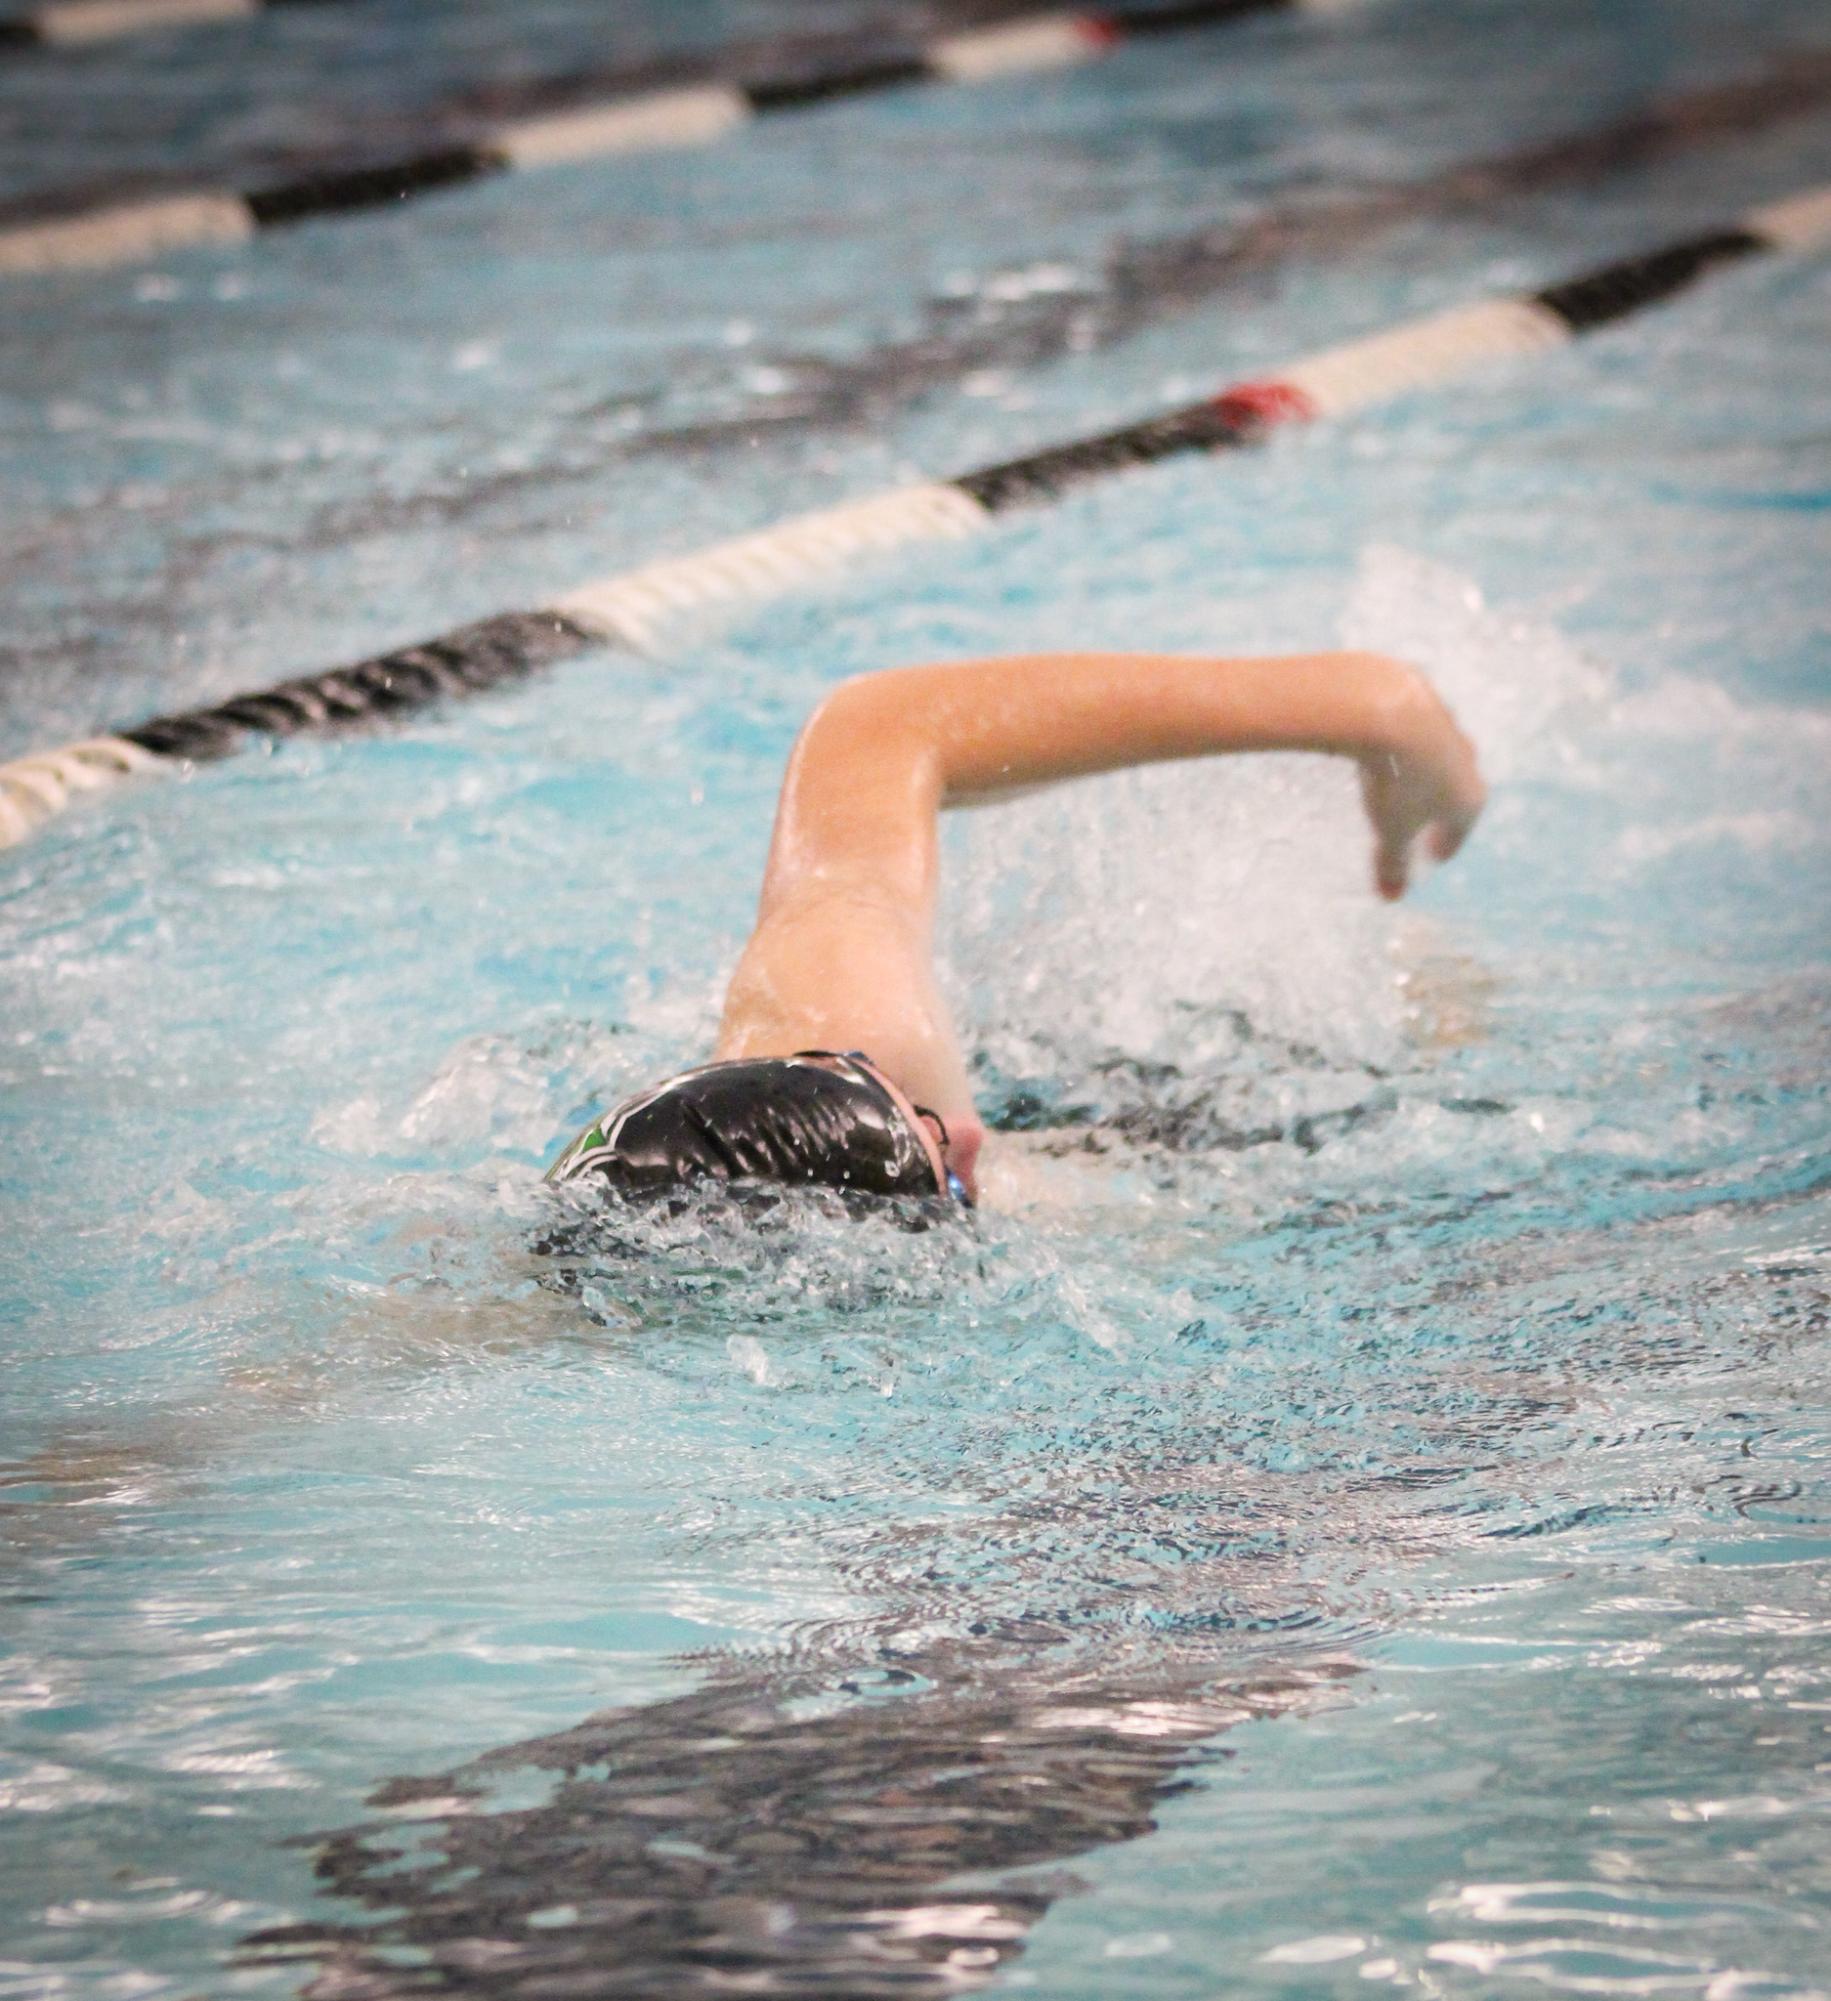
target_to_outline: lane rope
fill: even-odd
[[[740,443],[748,450],[767,437],[884,423],[894,411],[979,369],[1033,367],[1067,354],[1098,352],[1239,285],[1248,271],[1307,255],[1336,258],[1406,220],[1490,212],[1505,198],[1595,181],[1728,139],[1771,134],[1779,123],[1831,105],[1831,49],[1797,47],[1750,76],[1655,98],[1622,118],[1497,154],[1451,163],[1417,180],[1372,184],[1323,200],[1306,196],[1233,222],[1166,237],[1123,237],[1086,282],[1038,288],[1001,286],[996,269],[967,312],[957,291],[930,298],[919,323],[899,337],[837,357],[753,350],[752,361],[776,369],[778,387],[759,388],[730,408],[673,422],[646,422],[634,432],[596,422],[607,406],[600,396],[562,419],[570,443],[563,459],[519,476],[518,483],[595,479],[616,463]],[[459,519],[469,514],[466,473],[408,494],[327,508],[303,531],[309,539],[341,536],[354,504],[365,530],[420,518]],[[272,474],[256,464],[244,476],[256,482]],[[649,392],[657,404],[666,400],[666,387]]]
[[[476,139],[240,190],[191,190],[149,199],[114,200],[72,212],[0,225],[0,276],[135,263],[180,247],[242,240],[263,230],[381,207],[503,173],[533,171],[595,159],[710,144],[755,118],[912,84],[974,84],[1094,61],[1124,41],[1209,27],[1265,12],[1338,15],[1366,0],[1121,0],[1107,9],[1032,14],[949,32],[900,52],[882,47],[830,51],[811,64],[737,81],[709,81],[615,97],[607,101],[502,120]],[[219,0],[63,0],[22,18],[29,25],[101,9],[123,18],[138,8],[212,6]],[[235,12],[255,12],[253,0],[238,0]]]
[[[516,680],[602,645],[651,654],[712,612],[754,604],[897,547],[986,532],[999,514],[1051,500],[1083,484],[1182,453],[1230,451],[1257,444],[1281,427],[1343,414],[1458,377],[1487,362],[1541,352],[1669,299],[1720,267],[1763,253],[1800,254],[1831,243],[1831,185],[1762,205],[1728,228],[1701,233],[1531,291],[1431,314],[1305,357],[1191,405],[951,478],[855,501],[588,584],[543,609],[490,617],[433,640],[0,766],[0,845],[11,845],[65,809],[75,797],[154,770],[172,770],[232,753],[253,741],[339,730]]]

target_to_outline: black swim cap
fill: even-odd
[[[590,1176],[625,1194],[655,1193],[694,1181],[818,1184],[857,1194],[932,1198],[945,1193],[919,1135],[882,1082],[852,1059],[806,1051],[794,1057],[724,1061],[696,1067],[624,1102],[573,1140],[547,1174],[555,1185]]]

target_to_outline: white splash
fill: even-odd
[[[967,1037],[1011,1074],[1045,1073],[1065,1055],[1088,1063],[1112,1053],[1195,1072],[1235,1056],[1243,1017],[1252,1033],[1306,1046],[1333,1060],[1373,1063],[1389,1060],[1401,1026],[1402,998],[1392,962],[1398,920],[1370,891],[1368,842],[1352,770],[1323,758],[1281,757],[1206,762],[1090,780],[964,817],[949,870],[944,974]],[[1425,667],[1478,745],[1491,779],[1501,786],[1537,761],[1565,757],[1572,719],[1596,712],[1608,679],[1557,632],[1491,611],[1474,583],[1443,566],[1387,547],[1365,555],[1340,628],[1347,645],[1390,653]]]

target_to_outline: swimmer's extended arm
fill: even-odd
[[[1375,885],[1390,899],[1404,893],[1412,844],[1421,833],[1439,860],[1458,850],[1485,797],[1472,748],[1422,674],[1402,663],[1369,653],[1328,653],[1257,660],[1101,653],[1024,656],[891,670],[849,681],[824,701],[798,739],[784,782],[763,894],[761,918],[808,898],[836,894],[895,905],[926,928],[935,902],[937,810],[1048,782],[1151,762],[1247,751],[1309,751],[1356,760],[1375,837]]]

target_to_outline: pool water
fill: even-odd
[[[1831,732],[1824,616],[1827,266],[1772,257],[1576,346],[1219,462],[1172,463],[764,610],[650,662],[606,654],[375,737],[293,745],[109,797],[0,857],[4,1618],[0,1995],[833,1994],[1660,1996],[1743,2001],[1826,1993],[1826,1850]],[[1647,102],[1808,58],[1823,27],[1804,3],[1485,7],[1393,0],[1327,24],[1275,18],[1133,45],[1086,71],[831,106],[693,154],[551,172],[159,265],[10,286],[0,388],[0,756],[334,662],[805,508],[1100,428],[1413,312],[1559,277],[1831,178],[1831,121],[1802,115],[1589,181],[1451,211],[1108,311],[1112,271],[1149,248],[1626,117]],[[1235,652],[1344,642],[1423,662],[1481,745],[1494,797],[1474,842],[1396,911],[1374,903],[1347,775],[1309,759],[1134,774],[963,817],[949,833],[944,965],[1005,1151],[973,1227],[907,1234],[797,1208],[744,1236],[693,1210],[540,1255],[543,1165],[593,1108],[703,1051],[752,905],[780,763],[807,707],[844,674],[921,657],[1092,644]],[[206,111],[253,90],[228,30],[159,55]],[[117,142],[183,156],[162,96]],[[666,10],[627,9],[631,60],[666,39]],[[129,50],[83,59],[127,103]],[[913,342],[934,357],[920,395],[895,381]],[[549,2],[580,40],[604,10]],[[754,7],[723,31],[798,25]]]

